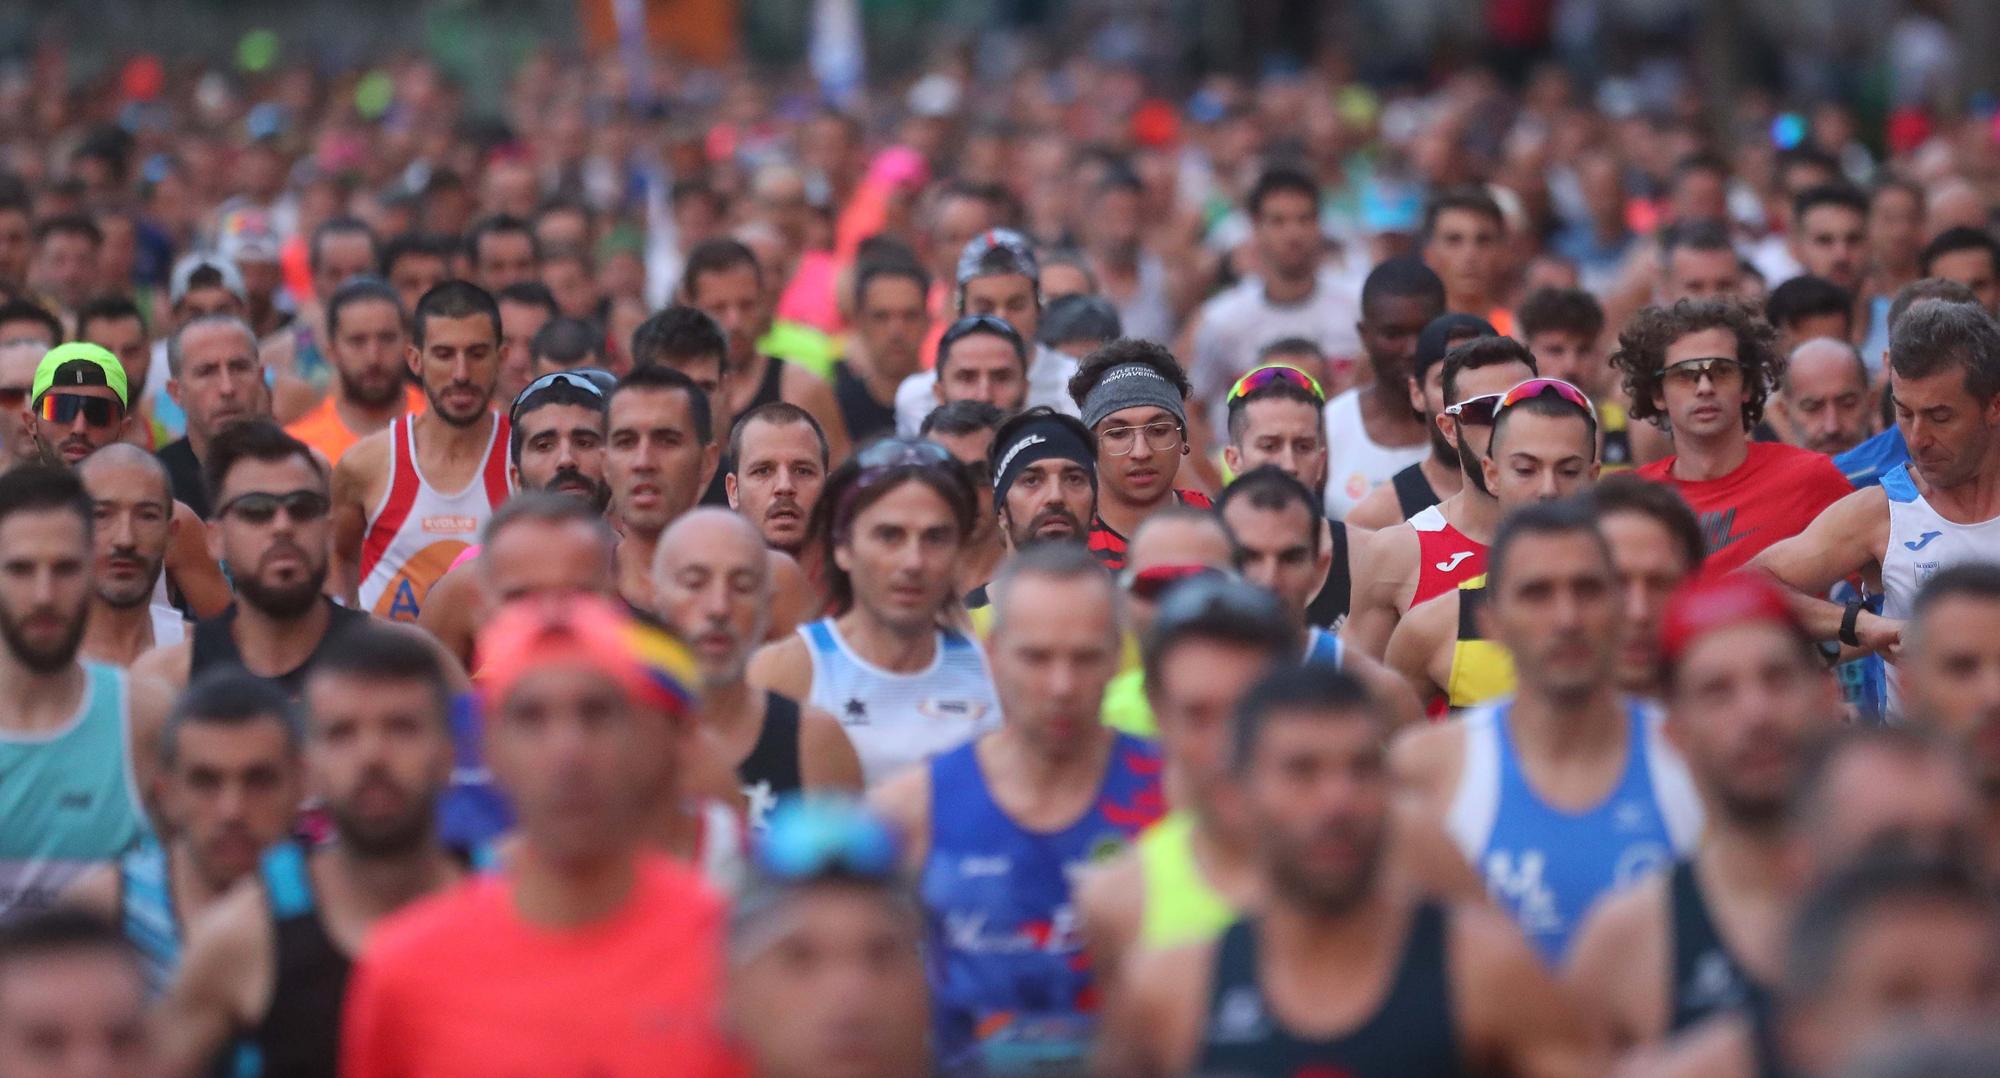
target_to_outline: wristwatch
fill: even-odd
[[[1861,599],[1852,599],[1846,604],[1837,639],[1842,643],[1852,647],[1861,647],[1861,642],[1857,633],[1858,618],[1865,608]]]

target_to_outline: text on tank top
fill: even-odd
[[[321,920],[306,850],[295,843],[283,843],[265,852],[258,872],[273,923],[275,947],[273,955],[274,980],[268,1009],[247,1038],[258,1057],[263,1075],[303,1078],[335,1078],[343,1004],[353,964],[332,940]]]
[[[1337,1076],[1344,1078],[1451,1078],[1466,1073],[1449,976],[1448,915],[1443,906],[1426,899],[1415,906],[1381,1005],[1358,1025],[1334,1037],[1310,1038],[1294,1034],[1273,1011],[1262,987],[1258,921],[1240,920],[1224,932],[1216,950],[1201,1051],[1194,1073],[1206,1075]]]
[[[477,539],[486,522],[509,495],[507,419],[495,413],[489,441],[478,473],[458,492],[446,493],[436,490],[420,472],[413,430],[417,416],[406,414],[391,424],[390,477],[380,504],[369,514],[359,566],[359,608],[392,620],[415,622],[428,589],[445,573],[458,554]]]
[[[932,666],[915,673],[899,674],[879,669],[852,651],[830,618],[798,627],[812,661],[812,691],[805,702],[836,717],[848,734],[860,758],[866,783],[872,787],[904,768],[956,747],[998,726],[1000,711],[983,653],[973,641],[955,632],[938,631]]]
[[[1881,582],[1884,594],[1883,616],[1906,620],[1913,612],[1915,595],[1938,571],[1961,563],[2000,559],[2000,516],[1972,524],[1959,524],[1946,519],[1924,498],[1911,472],[1911,465],[1906,463],[1883,474],[1881,486],[1888,499],[1889,535],[1881,565]],[[1901,671],[1895,663],[1885,664],[1885,709],[1892,721],[1902,716]]]
[[[736,767],[737,777],[748,805],[748,821],[753,831],[760,833],[766,828],[769,813],[782,798],[799,792],[803,787],[800,753],[801,710],[796,701],[768,691],[765,695],[764,716],[757,739],[749,753]]]
[[[245,666],[233,632],[238,609],[233,603],[222,615],[196,623],[193,629],[190,656],[190,680],[215,666]],[[367,620],[368,615],[342,606],[327,597],[320,600],[328,607],[329,617],[325,632],[305,661],[291,671],[263,678],[275,684],[290,696],[296,698],[302,695],[306,678],[314,662],[338,634],[349,625]]]
[[[1714,1014],[1740,1009],[1765,992],[1748,977],[1720,934],[1711,917],[1691,859],[1682,859],[1675,864],[1668,876],[1670,954],[1668,1034],[1692,1028]]]
[[[0,843],[0,921],[53,906],[62,892],[88,871],[135,848],[151,834],[130,756],[128,679],[123,669],[87,660],[79,662],[85,682],[74,716],[58,730],[28,734],[0,733]]]
[[[1471,539],[1450,524],[1439,506],[1432,506],[1410,518],[1409,523],[1414,530],[1419,544],[1419,572],[1411,603],[1412,607],[1436,596],[1450,591],[1464,581],[1486,573],[1487,545]]]
[[[1077,872],[1116,855],[1164,813],[1159,750],[1145,741],[1117,733],[1094,801],[1077,820],[1056,832],[1032,832],[1021,826],[994,800],[972,742],[931,760],[931,842],[918,884],[929,921],[934,1017],[940,1056],[947,1068],[977,1058],[984,1073],[1020,1073],[1022,1063],[1082,1059],[1088,1046],[1097,1000],[1072,899],[1071,880]]]

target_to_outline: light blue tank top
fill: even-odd
[[[85,688],[76,717],[57,731],[28,735],[0,732],[0,920],[53,905],[59,894],[95,865],[113,860],[137,846],[150,832],[129,753],[127,685],[124,671],[108,665],[84,661]]]
[[[939,630],[933,662],[927,669],[905,675],[884,670],[863,659],[849,647],[831,618],[800,625],[798,632],[807,645],[812,665],[812,689],[805,702],[831,714],[843,725],[859,756],[867,784],[871,787],[905,768],[955,748],[998,726],[1000,709],[982,651],[971,639],[954,632]]]
[[[171,886],[169,859],[166,848],[150,837],[137,848],[123,855],[118,862],[118,917],[120,929],[139,952],[144,964],[150,991],[156,996],[164,991],[177,968],[182,942]]]

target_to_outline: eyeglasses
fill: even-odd
[[[1550,395],[1556,396],[1582,409],[1594,417],[1595,413],[1594,407],[1588,396],[1571,383],[1556,378],[1535,378],[1521,382],[1502,395],[1494,410],[1495,414],[1527,400]]]
[[[281,494],[266,492],[253,492],[242,494],[224,503],[217,511],[217,517],[233,516],[247,524],[262,525],[271,522],[280,510],[284,511],[293,523],[302,524],[316,521],[326,516],[330,509],[330,498],[317,491],[302,489]]]
[[[1154,452],[1167,452],[1179,447],[1182,438],[1181,426],[1175,421],[1162,420],[1143,425],[1132,425],[1108,428],[1098,433],[1097,438],[1100,449],[1109,456],[1125,456],[1133,452],[1138,435],[1143,432],[1147,444]]]
[[[1741,380],[1743,367],[1740,361],[1726,357],[1708,357],[1684,360],[1664,367],[1661,373],[1662,380],[1690,387],[1697,386],[1705,375],[1712,383],[1719,384]]]
[[[60,425],[71,425],[80,414],[87,425],[95,427],[108,427],[119,421],[124,416],[124,407],[115,399],[64,393],[48,392],[40,399],[39,412],[42,421]]]
[[[1317,402],[1324,403],[1325,395],[1319,383],[1310,376],[1295,368],[1280,364],[1272,364],[1252,370],[1240,378],[1230,390],[1225,403],[1233,403],[1241,398],[1278,382],[1288,383],[1309,394]]]
[[[779,882],[796,882],[832,876],[877,881],[892,878],[898,868],[897,842],[890,828],[858,802],[845,798],[792,796],[781,801],[768,815],[766,828],[755,846],[756,863],[764,875]]]
[[[572,370],[553,371],[532,381],[517,394],[510,408],[509,417],[510,426],[515,423],[522,408],[533,396],[557,386],[568,386],[582,391],[602,401],[607,399],[608,386],[600,385],[594,375],[602,374],[605,379],[615,382],[607,372],[601,372],[588,368],[580,368]]]
[[[1446,407],[1445,414],[1452,416],[1462,425],[1488,426],[1492,424],[1497,413],[1500,402],[1504,394],[1487,394],[1468,399]]]
[[[0,408],[11,410],[23,407],[26,403],[30,392],[29,387],[23,386],[0,386]]]
[[[1184,581],[1211,577],[1224,579],[1230,574],[1216,567],[1198,564],[1164,564],[1137,570],[1126,570],[1120,584],[1133,598],[1146,602],[1154,602],[1171,587]]]

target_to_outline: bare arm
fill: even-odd
[[[266,1004],[271,978],[272,943],[260,889],[254,881],[245,880],[225,896],[190,929],[180,969],[153,1015],[157,1065],[154,1078],[201,1078],[231,1035],[252,1025]]]
[[[1111,1078],[1161,1078],[1190,1071],[1202,1037],[1202,1007],[1212,975],[1212,946],[1195,945],[1170,950],[1134,953],[1126,965],[1121,983],[1110,999],[1091,1072]]]
[[[1666,932],[1662,920],[1666,903],[1657,877],[1603,899],[1590,913],[1579,932],[1562,978],[1574,998],[1586,1008],[1586,1018],[1598,1026],[1612,1052],[1619,1055],[1639,1044],[1657,1041],[1664,1031],[1666,1001],[1662,994],[1668,975],[1664,972]]]
[[[1401,678],[1420,701],[1445,695],[1446,687],[1433,675],[1433,666],[1440,650],[1454,637],[1460,609],[1460,592],[1455,589],[1416,606],[1401,620],[1391,634],[1384,659],[1386,666]]]
[[[190,677],[191,643],[185,640],[176,644],[155,648],[141,655],[132,665],[131,673],[135,678],[140,677],[152,678],[164,683],[171,689],[177,690],[186,686]]]
[[[847,459],[851,447],[849,435],[830,383],[807,369],[796,364],[786,363],[781,383],[781,396],[787,401],[811,413],[820,423],[827,438],[830,460],[841,461]]]
[[[1461,722],[1454,720],[1442,723],[1428,724],[1404,731],[1392,742],[1389,758],[1391,773],[1400,793],[1413,799],[1434,817],[1442,819],[1447,812],[1457,784],[1463,751],[1464,730]]]
[[[430,589],[418,617],[417,626],[428,633],[465,668],[471,668],[476,624],[482,613],[483,604],[473,562],[467,562],[446,572]]]
[[[116,923],[118,918],[119,892],[119,873],[116,865],[108,863],[91,869],[62,893],[59,900],[61,905],[88,912],[108,922]]]
[[[1393,483],[1382,483],[1370,490],[1348,513],[1344,519],[1349,527],[1373,531],[1390,527],[1402,521],[1401,506]]]
[[[774,549],[768,552],[772,586],[771,614],[765,637],[766,641],[778,641],[791,637],[798,625],[814,616],[815,595],[806,574],[797,561],[785,553]]]
[[[1114,1006],[1110,999],[1123,985],[1123,973],[1128,956],[1133,954],[1141,929],[1144,901],[1143,872],[1136,849],[1128,848],[1104,863],[1086,868],[1074,891],[1080,931],[1098,990],[1107,1011]]]
[[[921,869],[928,857],[931,788],[929,767],[920,765],[911,767],[883,782],[868,795],[868,804],[892,826],[902,838],[905,869],[913,875]]]
[[[763,646],[752,656],[745,675],[751,684],[804,703],[811,696],[812,672],[811,660],[802,641],[794,636]]]
[[[1601,1039],[1592,1030],[1571,998],[1556,984],[1504,913],[1486,907],[1458,907],[1452,913],[1454,1003],[1458,1006],[1476,1070],[1554,1078],[1595,1078],[1604,1074],[1610,1061]]]
[[[1414,560],[1415,533],[1406,527],[1400,526],[1371,534],[1352,534],[1351,559],[1354,588],[1349,617],[1342,630],[1342,638],[1352,647],[1373,657],[1382,657],[1401,615],[1399,600],[1404,584],[1403,578]]]
[[[157,807],[153,803],[155,790],[159,777],[165,726],[176,695],[174,688],[160,678],[136,673],[128,675],[128,713],[130,721],[130,751],[134,778],[147,803],[148,811],[155,816],[155,823],[159,824]]]
[[[210,618],[220,614],[233,602],[233,594],[217,563],[208,551],[206,524],[184,503],[176,501],[173,508],[170,540],[166,560],[166,572],[197,617]]]
[[[1363,684],[1375,697],[1389,708],[1398,729],[1423,723],[1424,710],[1417,695],[1405,680],[1376,659],[1358,651],[1352,651],[1345,657],[1345,670]]]
[[[1835,582],[1879,564],[1887,543],[1889,523],[1886,494],[1879,487],[1859,490],[1827,508],[1803,532],[1763,550],[1749,565],[1750,570],[1763,572],[1788,589],[1791,606],[1815,638],[1824,640],[1836,638],[1845,610],[1823,598]],[[1870,650],[1891,648],[1900,641],[1900,622],[1863,612],[1856,628]]]
[[[865,788],[859,756],[845,730],[833,716],[815,708],[806,708],[802,710],[800,727],[801,775],[805,789],[817,791],[832,790],[860,794]]]
[[[385,432],[379,432],[352,446],[333,469],[331,484],[333,535],[329,582],[329,592],[352,606],[358,606],[361,551],[367,528],[368,500],[373,477],[385,466],[389,443]]]

